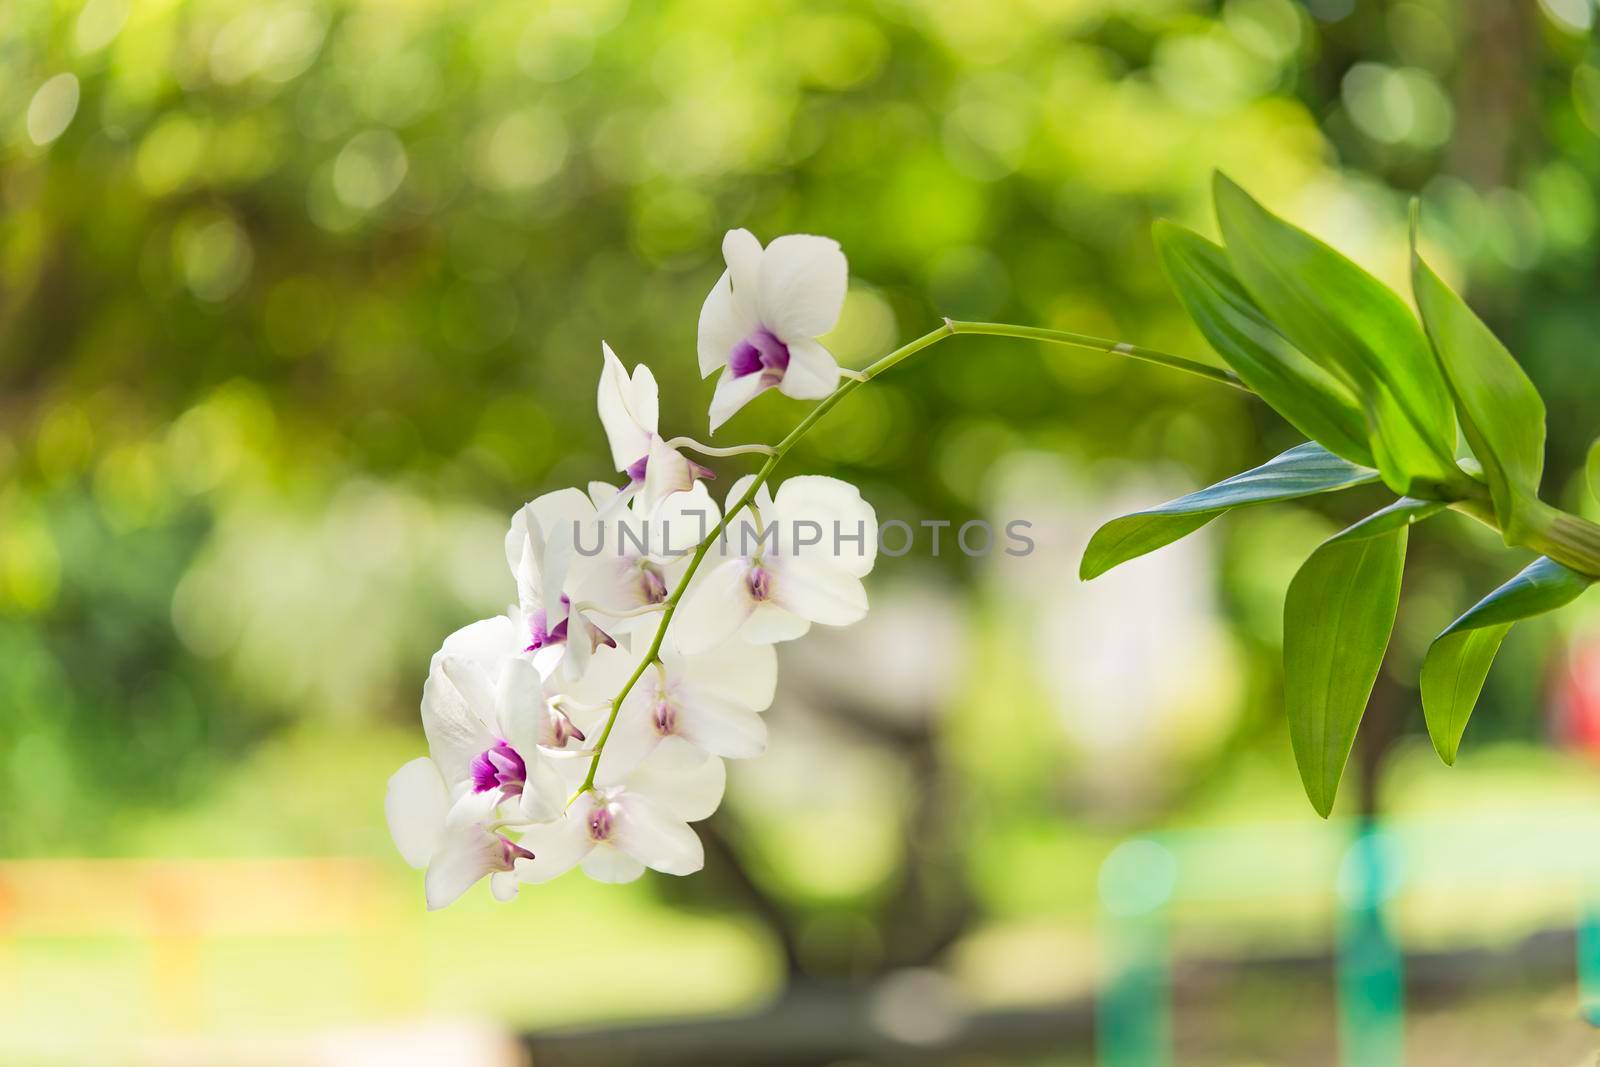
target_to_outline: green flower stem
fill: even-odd
[[[1231,372],[1194,360],[1146,348],[1063,331],[1003,324],[946,320],[947,326],[953,334],[983,335],[1032,340],[1124,356],[1196,375],[1249,392],[1249,387]]]
[[[660,650],[681,597],[713,544],[721,538],[731,518],[748,506],[784,457],[812,427],[847,396],[877,376],[926,349],[956,334],[997,336],[1044,342],[1125,356],[1192,373],[1208,379],[1248,390],[1239,379],[1226,371],[1192,360],[1122,343],[1067,332],[1003,324],[946,320],[944,325],[904,345],[843,380],[833,393],[822,400],[775,446],[749,486],[696,549],[678,585],[662,606],[662,617],[647,652],[612,703],[607,722],[595,744],[586,777],[573,799],[594,788],[600,757],[615,725],[622,704],[647,669],[658,661]]]

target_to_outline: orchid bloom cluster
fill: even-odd
[[[500,900],[578,867],[597,881],[619,883],[638,879],[645,869],[686,876],[703,866],[703,846],[690,824],[710,816],[724,796],[724,760],[757,756],[767,745],[766,711],[775,697],[776,643],[799,638],[815,623],[848,626],[868,610],[862,580],[875,562],[877,522],[855,487],[830,477],[794,476],[773,491],[766,482],[780,452],[764,444],[716,449],[660,434],[656,378],[642,363],[629,373],[609,346],[603,344],[597,406],[621,485],[602,482],[546,493],[525,506],[512,518],[504,549],[517,600],[505,614],[470,624],[449,636],[431,661],[420,708],[430,755],[408,762],[390,778],[384,809],[402,858],[425,873],[428,908],[449,905],[484,876]],[[847,266],[837,242],[810,235],[780,236],[764,249],[748,231],[734,230],[723,241],[726,270],[706,300],[699,319],[698,354],[702,377],[721,372],[710,408],[711,430],[768,388],[799,399],[825,399],[838,387],[842,371],[817,338],[835,326],[846,294]],[[683,454],[685,447],[709,455],[759,453],[770,457],[760,473],[736,480],[720,508],[704,484],[714,473]]]

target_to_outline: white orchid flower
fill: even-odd
[[[758,645],[804,636],[812,623],[840,626],[858,621],[867,611],[867,596],[861,579],[872,570],[877,550],[876,514],[854,486],[834,478],[802,475],[785,481],[773,497],[764,484],[754,498],[755,515],[747,511],[731,519],[717,549],[721,561],[693,581],[677,613],[675,632],[681,649],[690,654],[713,649],[736,634]],[[731,509],[749,486],[749,476],[735,484],[727,498]]]
[[[604,363],[597,394],[598,412],[607,436],[616,470],[629,475],[628,493],[638,492],[648,512],[672,493],[689,490],[697,478],[713,476],[708,469],[688,459],[662,439],[658,432],[659,410],[658,387],[652,372],[644,363],[636,366],[631,377],[608,344],[602,344]]]
[[[585,527],[593,525],[597,515],[591,499],[578,489],[569,488],[542,495],[516,512],[505,539],[506,558],[516,582],[519,602],[510,610],[527,639],[522,650],[532,655],[544,673],[556,661],[569,681],[581,678],[595,646],[613,643],[610,635],[595,626],[582,612],[571,611],[571,601],[564,591],[577,558],[576,541]]]
[[[663,743],[620,784],[598,787],[579,796],[559,819],[528,828],[521,840],[535,855],[515,860],[517,879],[529,883],[543,883],[579,865],[589,877],[601,882],[620,883],[636,880],[647,867],[666,874],[687,875],[699,870],[704,864],[703,846],[688,824],[708,817],[720,803],[726,782],[723,762],[675,738]]]
[[[710,533],[720,519],[720,509],[700,482],[687,492],[673,494],[649,512],[640,498],[620,509],[616,505],[617,488],[597,482],[589,487],[595,517],[580,527],[576,555],[568,572],[572,601],[590,611],[607,634],[621,635],[656,626],[660,617],[647,609],[663,604],[680,581],[695,547]]]
[[[480,658],[511,633],[509,626],[496,625],[502,620],[489,620],[464,629],[433,658],[422,696],[422,720],[431,758],[454,798],[466,793],[493,794],[498,800],[515,801],[520,823],[555,818],[566,801],[566,787],[551,759],[540,747],[561,748],[584,735],[569,716],[553,707],[543,678],[532,662],[520,656]]]
[[[385,813],[392,837],[403,858],[414,868],[426,868],[425,891],[428,910],[440,909],[456,900],[485,875],[489,876],[493,896],[505,902],[517,895],[516,861],[535,859],[534,853],[499,833],[497,811],[500,801],[498,793],[464,793],[452,803],[446,782],[433,760],[423,756],[404,765],[390,778],[385,799]]]
[[[836,241],[814,235],[788,235],[775,238],[765,249],[747,229],[729,230],[722,244],[727,268],[705,301],[699,318],[698,353],[702,378],[722,370],[710,408],[710,427],[713,432],[753,397],[771,387],[795,399],[821,399],[836,389],[841,372],[832,354],[816,340],[836,326],[846,294],[848,275],[847,261]]]
[[[777,674],[776,653],[771,645],[752,645],[736,637],[707,652],[685,656],[669,633],[661,648],[658,661],[650,665],[628,693],[602,753],[596,780],[603,785],[621,781],[647,758],[665,739],[676,737],[709,754],[729,758],[750,758],[761,754],[766,748],[767,728],[761,715],[773,702]],[[585,682],[595,697],[615,695],[635,670],[643,651],[629,652],[619,649],[601,649]]]

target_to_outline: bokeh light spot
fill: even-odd
[[[78,79],[72,73],[60,73],[46,80],[33,95],[27,111],[27,128],[30,139],[37,145],[44,146],[59,138],[70,124],[78,108],[80,91]]]
[[[343,203],[358,211],[371,211],[382,205],[398,190],[407,172],[408,159],[404,146],[393,132],[386,129],[372,129],[357,134],[346,143],[335,160],[332,176],[334,192]]]

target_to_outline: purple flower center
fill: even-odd
[[[526,766],[522,757],[504,740],[500,740],[494,746],[475,757],[470,766],[475,792],[479,793],[498,788],[508,796],[520,794],[526,778]]]
[[[516,859],[534,859],[535,855],[530,850],[515,843],[502,835],[497,835],[497,839],[499,851],[499,869],[506,871],[513,870]]]
[[[664,736],[670,735],[674,732],[676,723],[676,710],[667,700],[661,700],[656,703],[652,711],[653,722],[658,733]]]
[[[761,601],[768,599],[771,593],[771,576],[769,572],[757,563],[748,571],[745,579],[748,590],[753,599]]]
[[[586,736],[571,720],[565,713],[552,710],[550,717],[550,726],[549,733],[550,747],[559,748],[564,748],[569,740],[574,738],[581,742],[586,740]]]
[[[598,806],[590,815],[588,821],[588,828],[591,839],[597,842],[605,841],[611,835],[614,820],[609,806]]]
[[[543,609],[535,609],[528,617],[529,634],[530,640],[524,651],[535,652],[549,645],[565,642],[567,636],[568,622],[565,618],[553,628],[547,627],[547,615]]]
[[[759,328],[736,344],[730,352],[728,364],[733,376],[738,378],[760,372],[768,384],[775,384],[781,380],[790,362],[789,348],[775,336],[764,328]]]
[[[648,467],[649,457],[647,453],[646,455],[641,456],[626,468],[625,471],[631,482],[642,483],[645,479]]]
[[[647,563],[641,567],[641,574],[640,579],[645,602],[649,604],[657,604],[662,602],[666,599],[668,591],[665,579],[660,570],[653,565]]]

